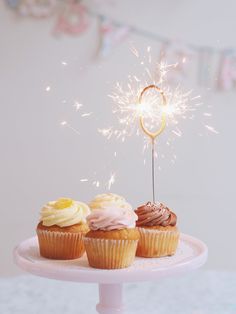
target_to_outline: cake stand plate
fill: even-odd
[[[122,303],[122,283],[131,282],[154,281],[164,277],[171,276],[184,273],[188,271],[196,269],[204,264],[207,258],[207,248],[205,244],[199,240],[189,235],[181,234],[179,246],[175,255],[170,257],[156,258],[142,258],[136,257],[133,265],[128,268],[115,270],[103,270],[91,268],[88,263],[86,255],[78,259],[66,261],[64,260],[52,260],[41,257],[39,251],[37,237],[30,238],[24,241],[15,248],[14,253],[14,259],[17,265],[24,270],[38,276],[67,281],[99,283],[99,303],[96,308],[99,314],[113,314],[117,313],[122,314],[124,310]]]

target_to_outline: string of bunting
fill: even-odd
[[[52,33],[57,34],[79,35],[86,32],[90,23],[90,17],[98,18],[99,46],[97,57],[103,59],[109,56],[115,48],[131,34],[135,34],[155,41],[160,44],[159,61],[164,59],[171,63],[177,64],[175,74],[175,79],[185,79],[191,71],[189,71],[189,61],[196,61],[197,67],[196,77],[199,85],[208,87],[212,85],[211,80],[213,84],[218,90],[232,90],[236,88],[236,49],[231,48],[223,49],[218,49],[208,46],[198,46],[191,43],[181,42],[163,37],[155,33],[122,23],[106,16],[102,14],[91,11],[80,1],[76,0],[65,1],[61,0],[6,0],[6,4],[18,15],[24,17],[29,17],[37,19],[48,18],[54,16],[56,21]]]

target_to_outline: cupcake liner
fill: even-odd
[[[111,239],[89,238],[85,237],[84,241],[87,255],[89,264],[91,267],[103,269],[114,269],[125,268],[131,265],[134,260],[138,242],[138,240],[115,240]]]
[[[80,257],[84,254],[85,250],[84,243],[83,244],[84,234],[83,232],[77,233],[62,232],[43,230],[37,229],[38,240],[39,244],[40,251],[40,255],[47,258],[54,259],[64,260],[71,259],[75,259]]]
[[[172,231],[168,230],[168,231],[159,230],[155,229],[143,228],[138,228],[140,235],[140,239],[139,241],[137,250],[136,255],[142,257],[158,257],[174,255],[176,251],[178,244],[179,240],[179,236],[180,234],[178,230]]]

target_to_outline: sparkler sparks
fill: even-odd
[[[60,124],[62,125],[60,126],[66,127],[70,129],[78,135],[80,135],[79,131],[73,127],[66,121],[62,121]]]
[[[107,187],[109,191],[110,190],[112,185],[115,183],[115,173],[112,173],[107,183]]]
[[[80,110],[80,108],[84,105],[80,103],[76,101],[75,101],[73,106],[75,107],[76,112]]]
[[[180,128],[180,120],[193,120],[196,112],[202,104],[200,101],[201,95],[192,96],[193,91],[183,91],[180,85],[174,86],[168,84],[168,79],[171,72],[175,70],[178,64],[168,64],[165,62],[156,63],[151,55],[151,46],[147,47],[147,56],[141,54],[132,46],[131,51],[143,68],[141,76],[136,75],[128,75],[128,81],[126,87],[117,82],[113,93],[108,96],[113,100],[114,108],[112,112],[116,115],[118,124],[108,128],[98,129],[98,132],[108,139],[115,138],[124,142],[126,138],[135,134],[139,136],[144,134],[140,131],[139,122],[141,116],[145,125],[152,132],[159,128],[164,113],[165,116],[167,129],[169,133],[178,137],[182,136],[183,132]],[[140,104],[138,99],[141,92],[147,85],[154,85],[158,86],[165,96],[166,100],[166,105],[162,106],[162,99],[160,93],[151,91],[146,92]],[[207,119],[211,117],[211,113],[205,112],[202,116]],[[207,128],[212,132],[218,133],[213,127]],[[180,61],[183,63],[187,62],[186,56]],[[149,144],[146,140],[143,147],[147,148]]]
[[[95,181],[94,180],[92,184],[96,186],[98,188],[100,186],[100,182],[96,180]]]
[[[90,181],[86,178],[82,179],[80,179],[80,182],[86,182]]]
[[[90,113],[84,113],[80,116],[83,117],[88,117],[92,115],[92,112],[88,112]]]
[[[213,127],[208,125],[205,125],[206,129],[207,129],[211,132],[216,134],[220,133]]]
[[[152,74],[148,67],[145,68],[145,79],[139,79],[136,75],[132,76],[129,74],[127,88],[123,88],[120,82],[116,84],[115,92],[109,96],[114,101],[115,105],[113,112],[118,118],[119,128],[115,128],[97,129],[101,134],[109,139],[113,136],[125,142],[125,138],[134,134],[140,136],[138,119],[139,120],[141,116],[145,125],[151,130],[155,130],[160,125],[163,114],[165,115],[167,126],[175,129],[171,132],[177,136],[181,136],[182,132],[179,130],[176,131],[176,126],[179,122],[180,119],[185,119],[189,112],[192,116],[197,109],[193,102],[201,97],[200,96],[192,97],[192,91],[183,92],[179,86],[172,88],[167,85],[167,73],[176,65],[169,65],[163,62],[156,65],[157,72]],[[150,83],[160,87],[166,98],[166,106],[161,106],[162,100],[159,93],[150,91],[147,91],[144,96],[141,103],[138,103],[138,97],[145,86],[150,84]],[[135,51],[135,56],[140,56],[136,53]],[[152,62],[150,58],[148,58],[149,62]]]

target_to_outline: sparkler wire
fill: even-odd
[[[141,128],[146,135],[151,139],[152,149],[152,191],[153,203],[155,203],[155,141],[158,136],[163,132],[166,126],[166,114],[163,110],[161,117],[161,125],[159,129],[154,132],[148,130],[146,126],[145,125],[144,118],[141,114],[139,120]],[[161,96],[162,101],[162,105],[165,106],[167,105],[167,101],[163,91],[157,86],[153,84],[145,87],[140,94],[138,99],[138,103],[141,104],[142,102],[143,96],[148,90],[155,89]]]
[[[155,141],[156,140],[152,139],[152,193],[153,203],[155,203]]]

